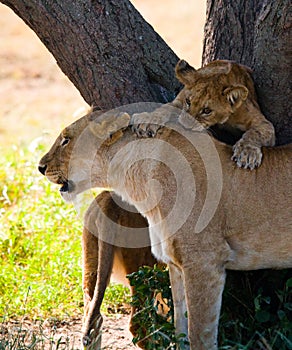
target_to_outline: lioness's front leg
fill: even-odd
[[[186,301],[184,283],[183,274],[182,270],[178,267],[171,263],[169,265],[169,270],[173,301],[174,311],[174,315],[175,331],[177,335],[181,334],[185,334],[187,340],[188,334],[188,321],[186,313],[187,313]]]
[[[183,269],[184,273],[186,296],[188,315],[188,333],[190,344],[190,349],[195,350],[217,350],[217,339],[219,319],[222,299],[222,294],[225,282],[225,270],[222,264],[214,264],[212,260],[206,255],[213,255],[205,252],[206,257],[194,256],[194,263]]]

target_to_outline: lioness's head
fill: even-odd
[[[123,132],[122,130],[129,125],[130,117],[128,113],[96,111],[98,112],[91,112],[76,121],[64,129],[58,137],[47,154],[41,158],[38,169],[41,173],[47,177],[49,181],[61,185],[60,191],[65,200],[73,200],[76,195],[92,187],[107,187],[105,181],[107,177],[107,165],[104,161],[103,154],[107,150],[107,146],[115,141],[122,136]]]
[[[230,116],[237,112],[240,107],[247,99],[249,95],[253,99],[255,95],[253,83],[250,72],[248,68],[230,61],[214,61],[204,67],[197,70],[191,66],[184,60],[180,60],[177,64],[175,69],[178,80],[185,85],[185,99],[184,104],[187,112],[194,117],[206,128],[216,124],[222,124],[226,122]]]

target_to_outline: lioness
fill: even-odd
[[[234,62],[225,60],[220,60],[214,61],[203,67],[197,70],[189,65],[186,61],[180,60],[177,64],[175,70],[176,76],[180,82],[185,85],[174,101],[159,108],[155,111],[151,113],[143,113],[135,116],[135,123],[138,124],[136,132],[141,136],[154,136],[161,126],[170,120],[172,115],[169,111],[169,105],[185,111],[197,120],[206,128],[220,124],[227,130],[232,128],[241,130],[245,133],[236,143],[233,147],[233,154],[232,158],[239,167],[253,169],[259,166],[262,160],[261,146],[273,146],[275,143],[275,133],[273,125],[267,120],[260,110],[257,99],[250,69]],[[185,119],[183,113],[180,118],[180,122],[185,126],[189,125],[191,127],[190,121]]]
[[[291,145],[263,150],[265,160],[261,167],[250,173],[241,171],[230,162],[230,147],[214,139],[206,133],[186,130],[178,124],[171,129],[164,127],[155,139],[138,139],[129,126],[130,116],[126,113],[116,114],[93,112],[78,120],[63,130],[48,153],[40,160],[39,169],[49,180],[62,186],[60,190],[65,200],[71,200],[84,190],[93,187],[111,188],[127,202],[135,206],[148,220],[152,252],[156,257],[169,265],[175,312],[176,332],[188,334],[191,350],[217,349],[217,333],[222,293],[224,286],[226,269],[245,270],[292,267],[291,196]],[[185,162],[177,160],[177,156],[182,156]],[[211,206],[218,200],[217,209]],[[188,319],[184,318],[187,310]]]
[[[105,191],[98,195],[89,207],[85,215],[82,239],[82,258],[83,262],[82,266],[83,278],[82,282],[84,299],[83,340],[83,345],[93,349],[100,348],[101,344],[101,334],[102,318],[100,310],[106,288],[111,278],[115,281],[123,284],[129,287],[129,282],[126,275],[136,271],[143,265],[152,266],[157,262],[151,252],[150,246],[138,248],[126,248],[126,241],[127,237],[119,237],[118,235],[127,235],[131,228],[145,228],[145,235],[148,230],[147,221],[139,214],[135,212],[135,208],[129,206],[122,208],[117,204],[121,201],[116,194]],[[135,329],[130,320],[130,330],[135,336]],[[131,314],[131,318],[135,311],[132,307]],[[130,287],[131,293],[134,293],[133,287]],[[124,227],[125,231],[119,230],[119,228]],[[115,236],[111,237],[114,231]]]

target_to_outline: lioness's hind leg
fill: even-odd
[[[109,282],[113,264],[114,254],[114,246],[111,245],[103,241],[99,240],[98,243],[98,262],[97,275],[94,292],[92,298],[89,303],[87,312],[86,317],[83,324],[83,344],[89,349],[95,350],[100,348],[101,342],[101,328],[103,320],[100,310],[106,288]]]
[[[84,303],[84,318],[86,318],[88,311],[90,301],[92,300],[96,284],[97,277],[98,261],[98,238],[91,234],[89,230],[84,226],[82,236],[82,267],[83,265],[82,274],[82,283]]]

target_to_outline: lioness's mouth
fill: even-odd
[[[59,191],[62,193],[67,192],[72,192],[74,189],[74,183],[72,181],[68,180],[67,180],[63,182],[61,187]]]

